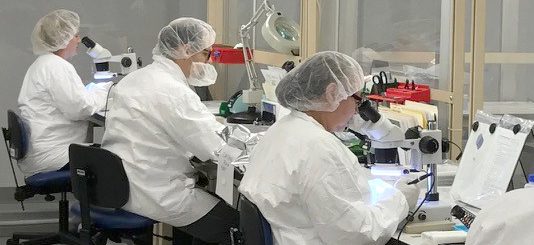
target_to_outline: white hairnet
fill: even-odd
[[[158,55],[162,55],[170,59],[186,59],[197,53],[198,53],[214,44],[216,35],[214,29],[204,21],[193,18],[179,18],[172,21],[166,26],[163,27],[159,33],[156,46],[153,50],[153,54]]]
[[[78,14],[68,10],[60,9],[51,12],[39,20],[35,26],[32,34],[31,39],[34,54],[38,55],[46,53],[53,52],[66,48],[71,39],[79,32],[80,20]]]
[[[290,71],[278,84],[275,92],[279,102],[282,106],[300,111],[333,111],[337,109],[340,101],[345,99],[363,88],[364,82],[363,72],[359,64],[351,57],[341,53],[332,51],[326,51],[314,54],[297,67]],[[333,92],[327,95],[326,90],[327,86],[332,83],[337,87]],[[334,98],[329,100],[328,98]]]

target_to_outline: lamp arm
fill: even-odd
[[[254,27],[257,23],[259,19],[265,12],[272,13],[275,11],[274,5],[273,5],[266,0],[263,1],[263,2],[253,15],[249,22],[246,24],[241,26],[241,32],[245,31],[248,33],[252,27]]]
[[[265,14],[274,12],[274,6],[266,0],[264,0],[259,9],[255,12],[253,16],[247,24],[241,26],[240,31],[240,38],[243,45],[242,50],[243,52],[244,62],[249,80],[249,88],[253,90],[258,89],[258,78],[256,70],[254,64],[253,56],[249,42],[251,38],[250,37],[250,31],[253,27],[257,25],[259,18]]]

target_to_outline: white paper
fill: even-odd
[[[216,189],[215,193],[225,200],[228,204],[233,205],[233,188],[234,172],[234,168],[231,163],[235,161],[241,154],[242,150],[233,147],[228,145],[224,145],[220,152],[218,162],[217,174]]]
[[[453,199],[481,208],[489,203],[496,198],[505,193],[528,134],[519,132],[517,135],[510,130],[498,126],[492,135],[489,131],[489,125],[485,123],[479,123],[478,131],[471,131],[451,191]]]
[[[415,102],[407,100],[406,102],[405,100],[405,108],[412,109],[424,112],[426,115],[426,119],[429,120],[434,120],[434,116],[437,123],[438,121],[439,123],[439,117],[438,110],[437,106],[423,103]]]

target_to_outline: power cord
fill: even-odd
[[[156,237],[161,238],[167,241],[173,241],[173,237],[161,235],[153,233],[152,235]]]
[[[107,114],[108,108],[107,110],[108,104],[108,102],[111,89],[118,83],[113,83],[110,87],[107,92],[105,105],[104,110],[104,121],[105,122]],[[104,124],[104,130],[106,125],[105,124],[104,122]]]
[[[527,174],[526,174],[524,166],[521,160],[519,158],[518,161],[522,170],[522,172],[527,183],[529,182]]]
[[[455,159],[458,161],[463,155],[463,151],[461,147],[457,144],[452,141],[449,140],[445,138],[444,138],[441,140],[447,143],[451,144],[455,146],[459,149],[460,152]]]
[[[2,128],[2,131],[6,148],[7,152],[11,167],[12,172],[16,186],[16,189],[19,189],[20,186],[19,185],[14,167],[13,160],[10,149],[8,145],[8,140],[9,140],[11,144],[11,132],[6,128]],[[22,210],[25,211],[25,207],[23,201],[21,200],[20,202]]]
[[[529,183],[528,177],[525,171],[525,168],[520,158],[522,156],[520,156],[518,160],[519,163],[522,170],[522,172],[524,176],[526,183]],[[534,137],[534,130],[532,129],[531,128],[530,132],[533,137]]]
[[[425,194],[425,197],[415,210],[415,211],[409,213],[407,217],[405,218],[406,222],[405,223],[400,230],[397,239],[397,245],[401,244],[400,243],[400,239],[401,235],[404,230],[406,226],[409,222],[413,221],[414,218],[416,213],[417,213],[427,199],[435,184],[435,178],[433,178],[433,181],[430,188],[429,189]]]

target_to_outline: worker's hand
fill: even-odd
[[[419,197],[420,191],[419,187],[415,184],[410,185],[406,184],[411,181],[412,181],[412,179],[406,178],[400,178],[394,185],[405,197],[409,206],[409,211],[413,212],[415,209]]]

